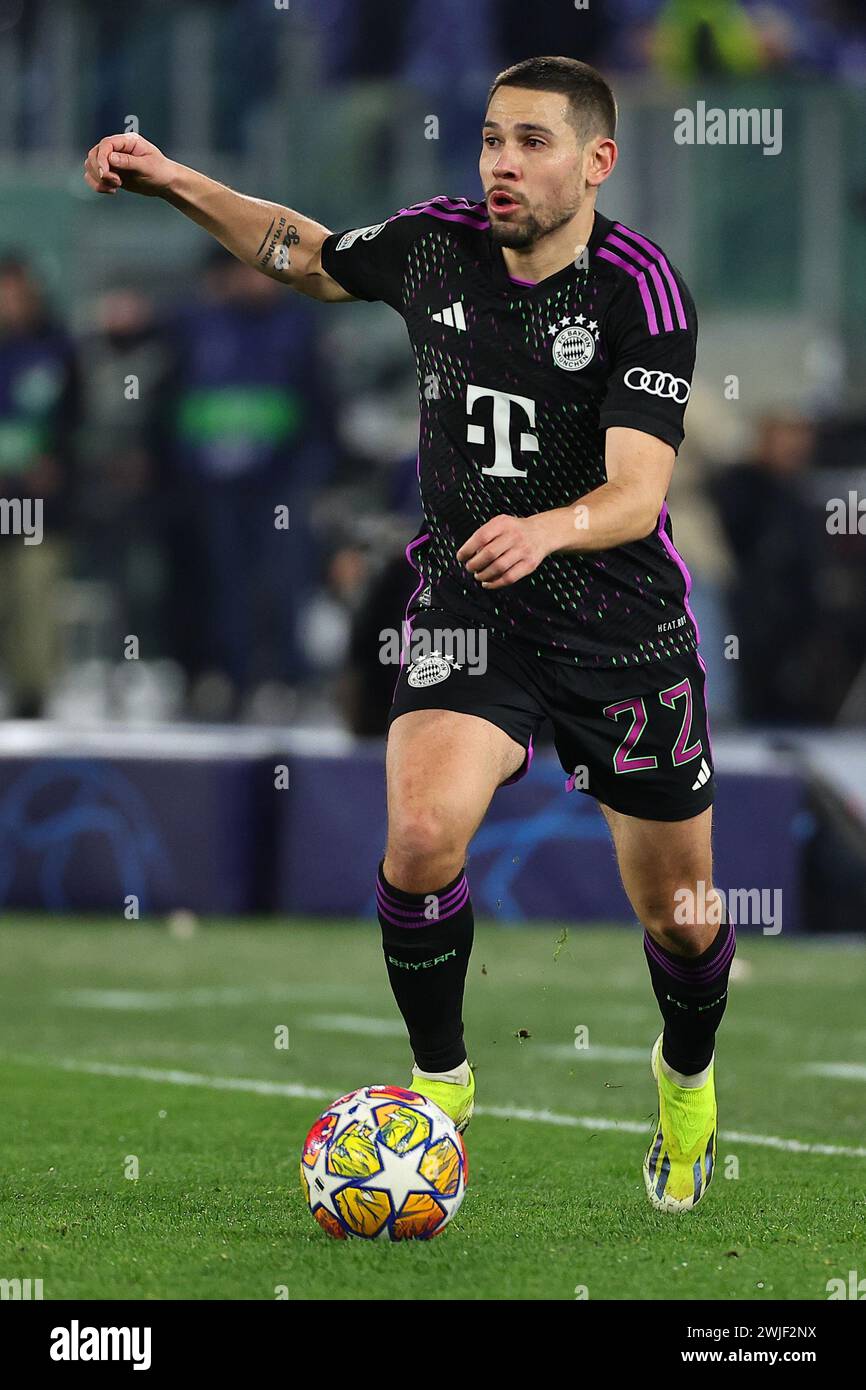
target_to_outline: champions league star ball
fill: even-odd
[[[427,1097],[395,1086],[371,1084],[334,1101],[315,1122],[304,1141],[300,1166],[302,1186],[314,1218],[329,1235],[342,1240],[352,1236],[367,1239],[428,1239],[441,1233],[462,1203],[469,1169],[462,1139],[449,1117]]]

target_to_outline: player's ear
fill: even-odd
[[[618,149],[616,143],[611,137],[597,136],[586,145],[586,175],[587,183],[596,187],[605,181],[611,174],[618,158]]]

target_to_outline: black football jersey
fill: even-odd
[[[589,244],[573,263],[535,284],[510,277],[500,246],[492,240],[485,203],[443,196],[401,210],[380,224],[333,233],[322,244],[323,269],[355,298],[388,303],[404,318],[415,355],[420,399],[418,474],[425,521],[409,551],[421,577],[414,604],[447,609],[536,654],[589,668],[632,666],[695,650],[699,636],[688,602],[689,576],[675,548],[666,503],[650,536],[603,552],[554,552],[523,580],[493,591],[483,589],[456,559],[456,551],[481,524],[500,514],[526,516],[572,504],[605,481],[605,427],[621,425],[644,431],[679,448],[694,364],[697,326],[694,304],[680,274],[653,241],[596,212]]]

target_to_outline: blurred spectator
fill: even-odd
[[[765,417],[760,423],[754,457],[727,468],[716,485],[716,497],[738,567],[732,597],[733,632],[738,638],[742,714],[746,721],[768,724],[823,722],[830,715],[820,671],[821,619],[820,591],[823,567],[824,523],[802,484],[814,457],[814,427],[807,419],[782,415]]]
[[[202,606],[190,613],[188,663],[195,672],[217,672],[227,680],[227,707],[212,713],[226,715],[264,682],[295,687],[308,672],[298,635],[299,617],[318,581],[317,560],[309,525],[313,495],[326,483],[333,463],[332,405],[318,359],[317,320],[304,301],[217,248],[209,259],[203,295],[183,313],[177,325],[173,443],[174,468],[183,501],[175,550],[176,578],[183,584],[192,571],[203,579]]]
[[[689,442],[678,456],[667,496],[675,546],[684,559],[691,577],[690,604],[700,631],[700,653],[707,669],[707,698],[712,730],[733,723],[737,713],[737,663],[726,658],[726,641],[731,631],[730,597],[734,563],[724,526],[708,480],[707,464],[699,449]]]
[[[59,663],[58,583],[69,562],[66,537],[73,491],[73,433],[78,406],[78,381],[74,350],[69,338],[47,309],[36,274],[24,259],[10,254],[0,261],[0,497],[30,502],[32,518],[40,517],[40,541],[26,545],[23,534],[0,534],[0,662],[8,685],[12,712],[24,718],[39,715]]]
[[[383,632],[397,632],[401,645],[412,632],[404,628],[406,607],[418,587],[418,573],[407,560],[404,542],[391,545],[363,589],[357,589],[347,658],[339,686],[340,705],[350,731],[358,736],[381,737],[386,733],[388,714],[400,668],[382,661]],[[352,563],[350,553],[335,557],[344,573]]]
[[[99,580],[110,587],[116,611],[117,633],[138,635],[145,656],[164,655],[165,535],[168,502],[162,457],[164,441],[164,398],[171,365],[171,350],[164,327],[155,321],[150,298],[132,287],[118,287],[107,292],[96,302],[94,331],[83,336],[79,355],[81,379],[81,421],[78,438],[81,475],[77,503],[78,570],[88,578]]]

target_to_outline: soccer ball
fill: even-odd
[[[328,1235],[341,1240],[351,1236],[369,1239],[429,1239],[443,1231],[463,1201],[469,1167],[462,1139],[449,1117],[435,1103],[417,1093],[390,1085],[370,1085],[339,1098],[315,1121],[304,1142],[300,1166],[302,1187],[313,1216]]]

